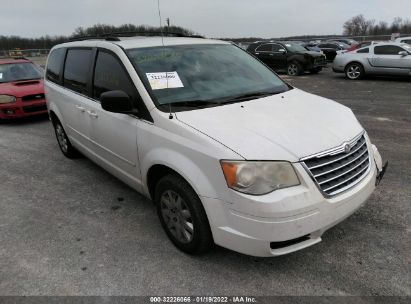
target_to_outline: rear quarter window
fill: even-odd
[[[60,49],[56,49],[51,52],[48,58],[46,70],[46,79],[50,81],[55,83],[59,83],[60,81],[60,77],[62,64],[64,59],[65,49],[63,48],[58,48]]]

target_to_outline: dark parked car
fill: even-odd
[[[329,61],[333,61],[334,60],[336,56],[338,51],[343,51],[347,50],[350,46],[344,43],[335,41],[328,41],[320,43],[316,46],[321,49],[325,55],[327,60]]]
[[[323,54],[316,52],[310,51],[298,44],[291,42],[283,42],[272,41],[268,42],[256,42],[251,44],[247,49],[248,51],[276,71],[286,71],[289,76],[296,76],[308,71],[312,73],[317,73],[322,70],[322,68],[326,66],[326,59]]]

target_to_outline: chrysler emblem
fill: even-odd
[[[347,153],[349,153],[351,149],[350,145],[349,144],[345,144],[344,148],[344,152]]]

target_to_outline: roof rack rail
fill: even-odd
[[[165,31],[161,32],[162,31],[153,31],[155,32],[147,31],[124,31],[122,32],[118,32],[104,33],[100,35],[92,36],[85,36],[73,37],[68,41],[77,41],[97,39],[103,39],[107,41],[120,41],[120,37],[146,36],[170,36],[179,37],[202,38],[206,37],[199,35],[187,35],[182,33]]]
[[[103,33],[102,36],[124,37],[143,36],[168,36],[183,37],[200,38],[204,38],[203,36],[199,35],[187,35],[182,33],[176,32],[172,32],[165,30],[167,31],[127,31],[117,32],[107,33]]]
[[[108,41],[119,41],[121,40],[117,37],[103,36],[77,36],[79,37],[74,37],[69,39],[69,42],[77,41],[90,40],[98,39],[100,40],[102,39]]]

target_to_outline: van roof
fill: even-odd
[[[164,42],[164,46],[179,45],[202,44],[231,44],[228,42],[219,40],[198,38],[178,37],[171,37],[151,36],[135,36],[133,37],[120,37],[115,41],[102,38],[98,39],[99,38],[77,41],[64,43],[59,45],[55,46],[55,48],[66,47],[81,47],[79,46],[88,47],[93,47],[104,46],[109,44],[113,44],[118,45],[124,49],[128,49],[150,47],[162,46]]]

